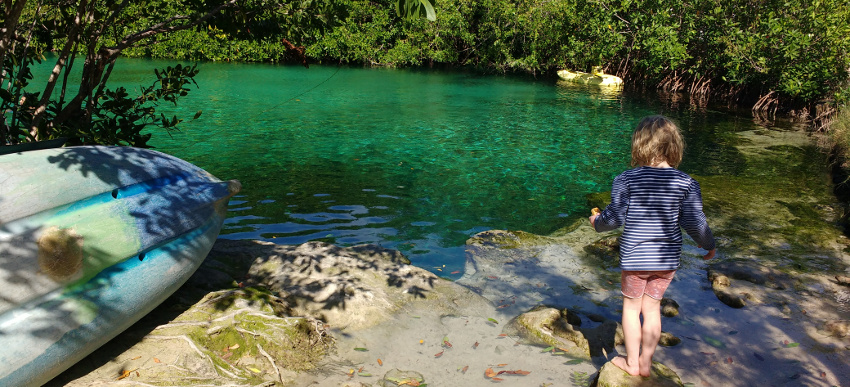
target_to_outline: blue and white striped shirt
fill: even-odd
[[[624,172],[615,178],[612,185],[611,202],[595,220],[595,231],[610,231],[624,225],[624,230],[620,240],[620,265],[622,270],[641,271],[674,270],[678,269],[682,247],[682,228],[704,249],[710,250],[715,248],[715,241],[704,214],[699,183],[685,173],[673,168],[638,167]]]

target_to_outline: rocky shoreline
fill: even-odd
[[[400,252],[376,246],[341,247],[319,242],[288,246],[256,241],[218,240],[204,264],[182,288],[148,316],[51,382],[52,386],[140,385],[321,386],[485,386],[495,382],[520,386],[659,385],[710,386],[753,385],[849,386],[850,365],[850,242],[838,224],[848,211],[823,189],[826,177],[816,167],[799,162],[812,141],[795,132],[742,132],[740,150],[747,164],[738,175],[696,177],[702,186],[708,219],[718,239],[718,256],[708,263],[701,259],[702,251],[689,240],[684,245],[682,265],[666,295],[664,319],[665,345],[656,352],[657,376],[648,380],[627,376],[607,362],[624,350],[618,332],[621,305],[616,232],[597,234],[583,218],[546,237],[520,231],[492,230],[473,235],[467,242],[464,275],[454,283],[409,263]],[[757,179],[763,168],[783,168],[806,172],[802,184]],[[605,193],[588,197],[588,208],[605,206]]]
[[[607,271],[587,270],[612,257],[600,245],[610,245],[610,237],[596,235],[584,225],[561,237],[542,237],[520,232],[490,231],[478,234],[468,242],[467,273],[455,283],[410,265],[400,253],[375,246],[339,247],[318,242],[289,247],[254,241],[219,240],[201,268],[172,298],[126,332],[54,380],[50,385],[93,386],[102,384],[291,386],[488,385],[498,380],[513,385],[591,385],[624,386],[647,382],[612,370],[607,361],[622,350],[619,310],[618,284]],[[811,385],[837,385],[850,376],[850,341],[846,331],[847,311],[831,300],[847,287],[813,275],[803,281],[754,267],[749,270],[764,275],[743,279],[741,266],[724,260],[699,275],[691,273],[677,277],[670,291],[672,297],[688,297],[681,307],[668,310],[663,324],[668,346],[659,350],[656,385],[721,385],[748,380],[779,384],[785,379]],[[750,295],[746,307],[725,306],[715,294],[720,276],[735,282],[724,291]],[[794,374],[777,376],[774,362],[793,362]],[[698,251],[691,245],[685,259],[698,260]],[[772,342],[752,342],[774,334]],[[743,293],[738,282],[752,283]]]

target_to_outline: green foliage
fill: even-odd
[[[401,17],[412,19],[424,17],[432,21],[436,21],[436,14],[432,2],[429,0],[394,0],[395,4],[396,14]]]
[[[38,140],[45,140],[64,137],[68,139],[67,145],[98,144],[146,147],[151,134],[140,133],[150,126],[156,126],[166,130],[176,130],[179,123],[183,121],[175,116],[168,118],[161,114],[156,116],[156,108],[161,101],[177,104],[179,98],[186,95],[189,91],[188,84],[195,84],[194,79],[198,72],[196,66],[186,66],[179,65],[160,70],[153,69],[156,79],[150,86],[142,88],[140,95],[131,97],[123,86],[114,90],[105,89],[101,97],[93,102],[90,118],[84,111],[78,112],[60,123],[49,131],[45,130],[47,125],[56,124],[55,118],[62,112],[62,102],[57,98],[48,102],[45,118],[40,126],[40,132],[47,133]],[[24,60],[21,66],[8,66],[13,71],[18,71],[18,82],[8,90],[0,89],[0,106],[6,113],[5,125],[0,125],[0,142],[11,144],[33,141],[34,137],[30,134],[29,129],[33,123],[34,113],[40,94],[27,92],[26,88],[33,77],[28,66],[33,62]],[[194,118],[201,116],[199,111]]]
[[[190,90],[186,85],[195,84],[194,78],[198,72],[196,66],[183,66],[178,64],[174,67],[170,66],[162,70],[154,69],[156,80],[149,86],[143,87],[139,96],[131,97],[123,86],[115,90],[105,90],[103,98],[97,101],[91,120],[71,121],[56,130],[53,136],[70,138],[69,144],[102,144],[125,145],[137,147],[147,147],[147,141],[151,138],[151,133],[141,134],[143,130],[149,126],[157,126],[166,130],[175,130],[178,124],[183,121],[175,116],[168,118],[161,114],[157,117],[156,108],[161,100],[176,105],[180,97],[186,96]]]
[[[125,88],[109,89],[106,85],[117,58],[123,50],[160,33],[162,28],[169,28],[175,31],[193,26],[193,22],[216,12],[216,6],[226,4],[220,0],[209,9],[203,4],[194,4],[195,8],[188,7],[189,3],[160,1],[119,3],[108,1],[76,2],[72,0],[48,0],[28,3],[24,0],[16,0],[15,5],[27,5],[19,15],[7,14],[6,24],[14,27],[13,34],[1,36],[0,56],[3,60],[3,70],[0,75],[0,108],[3,112],[0,121],[0,144],[13,144],[65,137],[69,145],[88,144],[123,145],[146,147],[150,134],[141,134],[142,130],[154,125],[169,131],[175,129],[182,119],[155,114],[160,102],[174,103],[187,94],[197,72],[197,67],[176,66],[153,71],[156,78],[149,87],[143,87],[139,95],[130,96]],[[31,64],[44,59],[43,52],[48,50],[54,50],[55,72],[42,84],[32,85]]]
[[[755,99],[772,91],[786,103],[809,105],[823,98],[847,98],[843,85],[850,67],[850,4],[843,0],[732,0],[721,2],[714,0],[460,0],[429,1],[425,0],[245,0],[195,28],[161,35],[155,44],[142,45],[124,51],[126,55],[195,60],[275,62],[301,60],[282,43],[283,38],[302,48],[312,62],[345,63],[387,66],[416,66],[435,63],[500,72],[552,73],[561,68],[586,71],[598,65],[634,84],[657,85],[676,82],[681,90],[698,83],[730,98]],[[132,8],[114,23],[102,41],[106,44],[172,14],[191,14],[198,5],[193,1],[147,0],[133,3]],[[38,40],[56,48],[62,39],[42,30]],[[48,30],[61,30],[62,25],[47,24]],[[209,0],[207,6],[220,4],[225,0]],[[50,12],[68,12],[51,8]]]

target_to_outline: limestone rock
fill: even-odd
[[[778,290],[793,289],[795,284],[794,279],[789,275],[778,270],[761,265],[754,261],[737,261],[733,260],[716,263],[711,265],[709,271],[709,278],[711,278],[712,274],[725,276],[731,279],[741,280],[750,282],[754,284],[766,286],[770,288]]]
[[[618,266],[619,262],[619,236],[608,236],[598,240],[595,242],[584,247],[584,251],[590,255],[601,260],[604,267],[611,268]]]
[[[572,356],[587,360],[591,357],[589,343],[582,333],[566,321],[566,317],[558,310],[554,308],[541,307],[522,314],[511,321],[506,329],[512,333],[518,334],[527,341],[547,346],[553,346],[562,350]]]
[[[601,356],[607,351],[612,351],[616,345],[625,343],[621,325],[617,321],[606,319],[600,324],[592,328],[580,328],[581,319],[574,311],[543,307],[538,307],[515,318],[506,329],[510,333],[519,335],[529,342],[547,346],[554,346],[576,357],[587,359],[592,357]]]
[[[416,371],[409,371],[394,369],[389,371],[388,371],[378,383],[377,386],[382,387],[414,386],[416,385],[425,384],[424,376]]]
[[[516,248],[525,245],[537,239],[545,239],[547,238],[522,231],[494,230],[488,230],[477,234],[467,240],[466,244],[472,246],[481,245],[479,246],[494,247],[505,249]]]
[[[320,242],[309,242],[298,246],[270,246],[267,254],[256,256],[248,272],[249,279],[245,284],[263,287],[285,299],[290,304],[294,314],[314,317],[336,327],[345,327],[356,329],[372,326],[388,318],[405,303],[413,300],[443,297],[436,292],[436,287],[446,287],[448,282],[423,269],[405,264],[409,262],[398,251],[385,249],[378,246],[366,245],[344,248]]]
[[[850,321],[846,320],[833,320],[827,321],[824,325],[824,330],[835,336],[840,337],[844,337],[850,334]]]
[[[683,385],[678,375],[673,371],[659,362],[653,362],[651,372],[651,376],[646,378],[639,376],[632,376],[627,373],[612,363],[608,361],[600,370],[595,381],[591,384],[600,387],[681,387]]]
[[[681,343],[681,339],[668,332],[663,332],[663,330],[659,339],[659,345],[668,347],[677,345]]]
[[[715,294],[720,301],[729,306],[735,308],[741,308],[747,305],[744,298],[731,292],[729,288],[731,284],[731,280],[726,276],[715,271],[709,270],[708,273],[709,280],[712,284],[712,288]]]
[[[80,363],[52,382],[67,386],[89,386],[105,380],[113,380],[125,370],[141,370],[137,376],[134,372],[132,380],[147,385],[206,385],[233,384],[258,386],[278,383],[289,384],[297,377],[297,372],[313,369],[316,363],[324,357],[333,344],[320,322],[307,318],[280,315],[282,300],[267,292],[251,288],[244,288],[212,292],[172,320],[156,325],[140,338],[133,328],[90,356],[92,362],[104,364],[97,369],[86,371],[84,363]],[[75,380],[69,382],[63,378],[74,378],[77,371],[85,374]],[[136,343],[130,348],[122,347],[122,343],[128,341]],[[118,356],[113,352],[115,347],[126,350]]]
[[[678,303],[674,300],[669,298],[663,298],[661,302],[661,312],[663,316],[668,317],[676,317],[679,313],[679,307]]]

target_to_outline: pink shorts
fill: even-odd
[[[661,300],[667,288],[672,280],[676,270],[669,270],[667,271],[622,271],[621,280],[621,290],[623,295],[628,298],[640,298],[644,293],[655,300]]]

